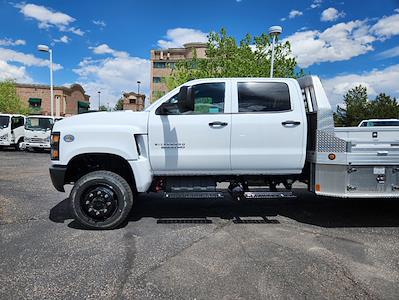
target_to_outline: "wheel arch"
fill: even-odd
[[[65,174],[64,184],[73,183],[83,176],[91,172],[103,170],[112,172],[117,174],[124,178],[129,184],[134,192],[137,191],[135,177],[132,169],[128,161],[124,158],[120,156],[115,154],[103,153],[85,153],[83,154],[79,154],[75,156],[68,162]]]

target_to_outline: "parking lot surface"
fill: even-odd
[[[256,200],[237,203],[228,198],[221,200],[168,200],[156,195],[146,195],[136,199],[129,222],[121,228],[110,231],[94,231],[82,229],[71,217],[67,193],[59,193],[52,187],[48,173],[49,157],[48,153],[25,153],[5,150],[0,153],[0,299],[33,299],[37,298],[90,299],[301,299],[347,298],[366,299],[399,299],[399,200],[346,200],[317,198],[303,191],[296,200]]]

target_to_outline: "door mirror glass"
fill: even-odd
[[[191,112],[189,111],[194,111],[194,98],[192,95],[191,91],[191,87],[183,86],[182,88],[181,86],[178,96],[178,108],[180,113]]]

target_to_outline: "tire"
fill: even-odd
[[[25,150],[25,146],[24,148],[23,145],[24,139],[20,138],[22,139],[19,139],[17,143],[14,145],[15,149],[15,150],[19,151],[23,151]]]
[[[131,210],[133,203],[133,193],[127,181],[119,175],[109,171],[94,171],[83,176],[76,182],[71,192],[70,197],[75,220],[85,227],[92,229],[112,229],[117,227],[126,220]]]

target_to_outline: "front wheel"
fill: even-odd
[[[129,214],[133,204],[133,194],[131,189],[126,180],[117,174],[107,171],[96,171],[87,174],[78,180],[75,184],[71,192],[70,197],[72,204],[73,213],[76,221],[88,228],[95,229],[113,229],[125,221]]]

